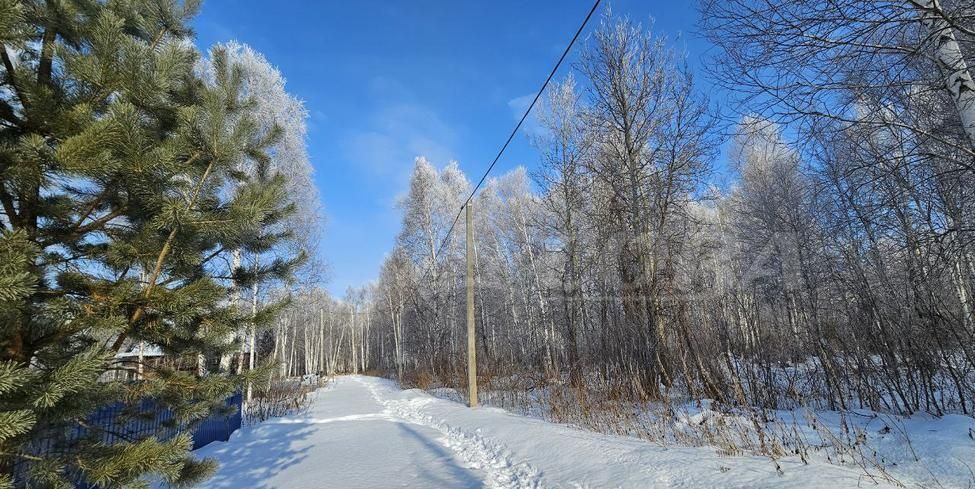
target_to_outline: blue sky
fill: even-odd
[[[328,222],[319,250],[329,264],[329,291],[340,296],[348,286],[361,286],[376,278],[383,256],[392,248],[401,218],[394,205],[406,190],[414,156],[424,155],[439,167],[455,159],[472,180],[484,171],[517,120],[516,110],[536,91],[591,5],[590,0],[505,1],[306,1],[206,0],[194,23],[200,48],[235,39],[261,51],[286,76],[288,90],[304,101],[310,114],[308,147]],[[654,30],[676,40],[676,46],[687,50],[692,68],[700,65],[708,45],[695,34],[697,15],[692,2],[677,0],[605,0],[600,9],[611,8],[614,14],[645,22],[654,19]],[[539,158],[520,135],[494,170],[499,175],[519,165],[533,167]],[[558,78],[568,73],[572,66],[563,65]]]

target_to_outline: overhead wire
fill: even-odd
[[[556,74],[574,45],[600,5],[601,0],[596,0],[591,8],[541,86],[498,152],[475,186],[459,208],[447,232],[431,258],[431,262],[420,277],[420,281],[431,271],[442,251],[449,241],[450,237],[467,205],[471,202],[514,138]]]

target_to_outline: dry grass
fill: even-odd
[[[859,467],[867,477],[902,486],[885,468],[884,462],[878,459],[865,433],[844,422],[838,432],[833,432],[823,423],[816,422],[814,411],[807,411],[791,420],[781,419],[765,409],[685,399],[677,395],[655,400],[641,399],[628,384],[589,378],[582,387],[574,387],[564,380],[537,373],[521,373],[507,376],[487,375],[478,377],[481,404],[602,433],[635,437],[661,445],[692,446],[711,446],[724,456],[759,455],[767,457],[781,471],[780,458],[796,455],[803,463],[809,463],[812,455],[836,464]],[[465,386],[456,378],[439,378],[423,372],[410,374],[403,382],[409,386],[433,391],[436,395],[463,402]],[[816,435],[814,442],[807,438],[811,426]]]
[[[272,381],[266,388],[257,390],[248,406],[248,421],[253,423],[265,421],[270,418],[294,414],[302,411],[307,408],[310,400],[309,394],[326,383],[321,380],[317,383],[304,383],[298,380],[286,379]]]

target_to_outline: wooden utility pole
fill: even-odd
[[[472,212],[472,202],[466,203],[466,250],[467,272],[466,282],[467,302],[467,330],[468,362],[469,406],[473,408],[478,406],[477,388],[476,365],[475,324],[474,297],[474,254]]]

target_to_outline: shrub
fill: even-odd
[[[265,389],[258,390],[248,404],[247,411],[248,423],[261,422],[273,417],[286,416],[304,411],[309,405],[309,394],[325,383],[322,379],[316,384],[304,383],[295,379],[273,380]]]

